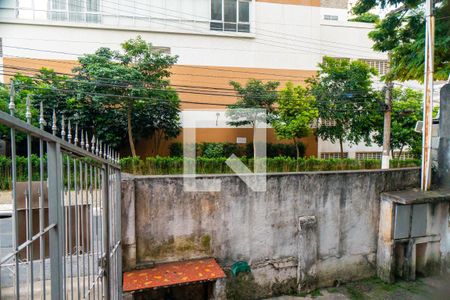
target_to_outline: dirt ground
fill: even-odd
[[[302,294],[277,297],[271,299],[282,300],[299,300],[303,299],[308,300],[312,299],[323,300],[363,300],[367,299],[372,300],[420,300],[424,299],[429,300],[450,300],[450,274],[445,276],[422,278],[415,281],[400,281],[393,284],[389,284],[383,283],[379,278],[372,278],[360,281],[344,284],[337,287],[318,289],[308,294]]]

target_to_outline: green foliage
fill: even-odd
[[[169,149],[170,156],[177,157],[182,157],[183,155],[183,144],[179,142],[174,143],[170,144]]]
[[[0,156],[0,190],[10,190],[12,186],[11,185],[12,180],[11,159],[10,157]],[[16,156],[16,174],[18,182],[23,182],[28,180],[28,161],[27,157],[21,156]],[[39,180],[40,178],[39,170],[40,162],[39,156],[33,154],[31,156],[32,176],[32,180],[35,181]],[[43,162],[44,166],[46,166],[46,157],[44,157]],[[46,168],[44,168],[44,178],[46,178]]]
[[[272,123],[278,138],[283,139],[288,139],[293,140],[297,148],[297,157],[301,157],[300,152],[298,139],[308,136],[312,133],[311,126],[312,122],[318,117],[318,112],[315,103],[315,98],[311,95],[309,91],[301,86],[294,86],[290,81],[279,95],[278,104],[277,117]]]
[[[234,104],[228,106],[227,116],[232,120],[228,122],[229,125],[238,127],[248,125],[255,127],[256,123],[258,120],[258,112],[254,110],[264,109],[267,114],[266,122],[270,122],[272,114],[274,110],[274,105],[278,98],[278,94],[277,89],[279,85],[279,82],[270,81],[266,83],[255,79],[250,79],[244,87],[239,82],[231,81],[230,83],[238,94],[238,101]]]
[[[395,7],[396,9],[386,15],[381,21],[377,23],[376,27],[368,36],[375,42],[374,47],[375,50],[384,52],[391,51],[391,79],[406,80],[418,80],[423,81],[424,67],[425,14],[424,7],[425,0],[359,0],[353,9],[354,13],[361,15],[365,14],[373,8],[379,6],[383,8],[390,7]],[[446,80],[450,71],[450,6],[448,0],[444,0],[434,7],[434,11],[436,18],[435,27],[435,48],[434,65],[435,69],[434,76],[435,80]]]
[[[300,158],[280,157],[268,158],[265,160],[267,165],[267,172],[292,172],[315,171],[329,171],[350,170],[373,169],[379,169],[381,164],[379,160],[332,159]],[[183,174],[183,157],[149,157],[142,161],[139,157],[127,157],[121,159],[120,163],[123,172],[144,175],[160,175]],[[227,157],[216,158],[197,157],[196,164],[196,174],[232,174],[233,172],[226,164]],[[391,168],[412,167],[420,166],[420,160],[391,160]],[[253,168],[253,160],[246,157],[241,157],[240,159],[251,171]]]
[[[373,23],[378,23],[380,19],[380,18],[378,15],[370,13],[371,12],[367,12],[348,20],[349,21],[354,22]]]
[[[202,148],[203,156],[209,158],[217,158],[224,157],[224,145],[221,143],[206,143]]]
[[[405,89],[395,88],[392,93],[393,99],[392,103],[391,124],[391,148],[400,150],[399,156],[405,148],[409,147],[415,153],[421,153],[422,139],[421,134],[414,131],[417,121],[422,120],[422,107],[423,95],[421,92],[410,89]],[[375,127],[373,139],[380,147],[383,143],[383,135],[384,119],[382,115],[376,114],[372,117],[374,118]]]
[[[297,145],[291,144],[274,144],[270,143],[266,144],[266,156],[270,158],[281,156],[294,158],[299,157],[304,157],[306,150],[306,145],[301,142],[297,142]],[[246,157],[253,157],[253,150],[254,148],[253,143],[248,143],[246,147]],[[298,154],[297,152],[298,149]]]
[[[308,80],[311,86],[311,92],[315,96],[320,120],[317,131],[317,135],[325,140],[329,140],[334,143],[338,141],[341,145],[341,152],[343,152],[342,143],[345,141],[356,144],[364,140],[367,144],[371,142],[370,138],[371,126],[370,118],[379,107],[376,95],[371,87],[371,75],[375,75],[377,71],[362,62],[325,57],[323,63],[319,64],[318,76]]]
[[[177,57],[164,54],[153,49],[151,45],[139,37],[122,43],[122,52],[112,50],[108,48],[100,48],[93,54],[88,54],[79,58],[79,66],[74,69],[78,81],[74,83],[74,87],[77,91],[76,97],[69,105],[79,113],[81,123],[86,127],[95,130],[95,135],[113,147],[125,146],[127,136],[132,155],[136,155],[134,144],[141,138],[154,138],[154,151],[158,150],[161,138],[168,138],[177,136],[180,130],[179,117],[179,100],[176,91],[169,87],[170,68],[177,61]],[[112,94],[116,97],[105,96],[98,94]],[[92,81],[98,83],[93,85]]]

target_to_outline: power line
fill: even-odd
[[[196,68],[205,69],[213,71],[228,72],[236,73],[251,74],[266,75],[282,77],[299,78],[309,78],[308,76],[296,75],[290,75],[280,74],[256,72],[233,70],[224,69],[220,67],[216,68],[215,67],[193,66],[185,66],[188,68]],[[60,51],[56,51],[44,49],[36,49],[27,47],[23,47],[3,45],[3,47],[8,48],[27,50],[31,51],[44,52],[55,53],[55,52],[67,55],[78,56],[76,57],[81,57],[85,55],[93,55],[91,54],[79,54]],[[36,60],[44,60],[52,62],[58,63],[58,61],[48,59],[44,59],[36,58]],[[73,65],[72,63],[68,62],[60,62],[60,63]],[[182,68],[185,65],[176,65]],[[206,77],[212,77],[209,75],[203,75]],[[32,57],[27,59],[33,59]],[[222,77],[221,75],[216,77]],[[234,76],[230,78],[235,78]]]
[[[106,78],[106,83],[101,80],[97,80],[102,78],[96,78],[95,81],[89,80],[78,80],[73,78],[65,80],[71,82],[76,82],[84,84],[94,84],[100,86],[109,86],[116,87],[127,88],[135,86],[136,82],[125,81],[119,80],[115,80],[110,78]],[[191,86],[173,85],[169,86],[176,87],[180,87],[176,92],[185,93],[189,93],[196,90],[202,92],[205,90],[211,89],[210,87],[198,86]],[[239,96],[234,89],[228,89],[214,88],[213,90],[214,92],[222,90],[226,92],[229,91],[234,93],[232,94],[227,94],[197,93],[199,94],[217,96],[229,96],[235,98]],[[36,71],[40,71],[37,69],[27,68],[13,67],[13,69],[30,71],[28,70]],[[361,92],[356,90],[348,90],[353,94],[361,94]],[[68,75],[74,77],[75,75],[68,74],[64,73],[58,73],[61,74]],[[154,89],[152,90],[159,91],[165,91],[167,90]],[[277,93],[282,93],[282,91],[273,91]],[[115,83],[120,82],[124,83],[123,85]],[[108,82],[115,82],[112,84],[108,83]],[[142,87],[141,85],[137,87]]]
[[[156,14],[165,17],[174,17],[174,20],[182,20],[191,21],[186,19],[180,19],[180,16],[166,13],[170,11],[180,14],[192,16],[199,19],[203,19],[203,22],[208,23],[212,20],[203,16],[192,14],[181,11],[161,7],[138,1],[133,2],[143,5],[139,10],[149,13],[149,15],[144,15],[140,14],[134,10],[128,10],[124,8],[120,9],[121,12],[128,13],[133,16],[137,15],[143,18],[148,18],[150,23],[152,22],[178,28],[186,29],[175,25],[171,26],[170,24],[162,23],[150,18],[150,14]],[[310,44],[312,40],[317,46],[333,47],[333,49],[340,48],[355,51],[360,51],[373,55],[373,53],[369,48],[347,43],[338,42],[316,39],[306,36],[300,36],[291,34],[288,39],[290,41],[295,41],[306,42],[300,39],[308,39]],[[258,29],[255,34],[278,39],[284,41],[287,39],[283,36],[287,33],[263,29]],[[101,2],[104,7],[116,10],[117,7],[108,6],[103,3],[108,2],[112,4],[117,4],[113,2],[105,0]],[[297,26],[305,27],[305,25],[287,24],[278,23],[280,24],[278,25]],[[347,47],[341,47],[336,45],[349,46],[364,49],[362,50],[354,49]],[[164,12],[160,12],[146,8],[149,7],[164,10]],[[264,34],[260,32],[271,32],[277,34],[277,35]],[[223,31],[224,34],[235,37],[234,34]],[[198,30],[198,28],[190,24],[183,24],[181,25],[193,27]],[[73,5],[82,9],[85,6],[79,5]],[[258,21],[258,24],[264,24],[265,22]],[[312,49],[322,51],[321,49],[313,48],[309,48]],[[323,45],[323,43],[328,43],[331,45]],[[321,28],[320,24],[319,26],[314,26]],[[205,32],[211,32],[210,30]],[[271,42],[270,40],[264,40]]]
[[[106,97],[111,97],[132,99],[139,100],[146,100],[167,101],[167,99],[161,99],[150,97],[133,96],[102,93],[88,92],[83,91],[82,94],[93,96]],[[65,93],[79,93],[79,91],[72,89],[65,89],[45,87],[38,87],[30,85],[20,83],[16,83],[15,85],[22,86],[33,89],[42,90],[47,90],[60,92]],[[177,100],[181,103],[192,104],[204,105],[219,106],[228,106],[233,103],[212,103],[195,101],[183,100]],[[375,109],[362,108],[358,108],[356,109],[332,109],[335,111],[379,111]],[[358,100],[358,98],[354,98],[356,99],[351,100],[335,102],[335,104],[341,104],[346,102],[354,104],[363,103],[354,100]],[[325,101],[323,103],[329,103],[331,102]],[[316,103],[321,103],[320,101],[316,101]],[[4,85],[8,86],[11,84],[6,84]],[[363,100],[360,97],[359,100]]]
[[[254,43],[272,46],[273,47],[288,49],[292,49],[297,51],[304,52],[310,54],[310,53],[314,53],[322,55],[324,52],[315,52],[310,49],[317,50],[321,51],[323,50],[313,48],[309,48],[309,52],[305,52],[305,50],[301,50],[300,48],[306,48],[301,46],[268,40],[262,39],[261,40],[267,43],[256,41],[251,41]],[[173,27],[186,30],[186,28],[180,27],[180,25],[185,26],[191,27],[194,32],[205,33],[211,33],[211,30],[205,30],[199,31],[195,26],[188,24],[184,24],[176,25],[159,22],[153,19],[152,22],[164,25],[165,26]],[[147,18],[150,16],[140,14],[134,11],[130,11],[122,7],[121,11],[127,12],[142,17]],[[112,9],[116,9],[116,7],[107,6],[103,3],[103,7]],[[299,47],[299,48],[294,48],[284,47],[280,45],[282,44],[290,46]],[[156,12],[144,9],[139,10],[142,11],[146,11],[150,13],[154,13]],[[224,31],[225,35],[236,37],[230,33],[225,32]],[[341,56],[343,53],[334,52]],[[271,43],[273,42],[278,44],[268,44],[267,42]],[[163,14],[166,16],[171,15],[167,14]],[[372,52],[369,54],[373,54]]]

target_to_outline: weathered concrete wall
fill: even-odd
[[[125,268],[134,268],[137,263],[170,261],[209,256],[215,257],[225,267],[238,260],[245,260],[251,265],[254,279],[267,294],[281,283],[293,283],[303,288],[332,284],[336,281],[344,281],[375,275],[375,267],[381,192],[417,187],[419,183],[419,169],[401,169],[382,171],[356,171],[278,174],[268,175],[267,192],[259,193],[251,191],[238,176],[222,175],[216,177],[222,179],[222,191],[215,193],[183,192],[183,178],[179,176],[138,177],[125,179],[122,186],[123,196],[123,235]]]

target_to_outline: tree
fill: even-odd
[[[392,115],[392,119],[391,128],[392,128],[390,144],[391,144],[392,157],[399,159],[404,149],[408,147],[415,153],[417,148],[420,154],[421,150],[421,143],[422,139],[421,134],[414,130],[416,125],[417,121],[422,120],[422,105],[423,93],[407,88],[408,89],[393,88]],[[379,145],[383,145],[383,116],[376,114],[373,116],[375,127],[373,139]],[[398,157],[394,157],[393,149],[399,149]]]
[[[169,87],[170,68],[177,61],[177,57],[164,54],[153,49],[151,45],[139,37],[123,42],[121,52],[112,50],[108,48],[100,48],[93,54],[89,54],[79,58],[79,66],[73,69],[76,74],[73,89],[77,90],[76,97],[70,103],[71,107],[77,110],[79,114],[80,122],[93,129],[96,136],[107,142],[112,146],[120,146],[123,141],[123,136],[127,136],[131,155],[136,156],[135,142],[142,138],[156,138],[155,147],[159,146],[160,138],[176,137],[180,131],[179,112],[179,100],[176,91]]]
[[[425,0],[359,0],[352,11],[356,14],[363,15],[372,9],[378,6],[384,8],[392,6],[396,8],[389,13],[378,23],[373,31],[369,33],[369,37],[374,41],[374,49],[378,51],[386,52],[390,51],[392,55],[391,64],[391,68],[393,79],[404,80],[418,80],[423,81],[424,67],[425,16],[424,7]],[[437,80],[446,80],[450,72],[450,6],[448,0],[437,1],[434,10],[436,18],[435,41],[435,51],[434,62],[435,66],[434,78]]]
[[[277,117],[272,124],[278,137],[282,139],[292,139],[296,147],[297,159],[300,155],[299,142],[300,138],[308,136],[312,133],[311,125],[318,116],[318,112],[315,106],[315,98],[310,94],[309,90],[299,85],[295,86],[289,81],[280,93],[278,101]]]
[[[324,57],[323,63],[319,64],[318,76],[306,80],[311,86],[311,93],[316,99],[316,103],[320,120],[317,131],[317,135],[323,139],[333,142],[339,142],[341,157],[343,157],[343,142],[347,141],[351,143],[359,143],[360,141],[371,142],[370,135],[372,124],[370,121],[371,111],[379,107],[376,96],[371,87],[371,75],[375,75],[377,71],[362,62],[358,61],[351,61],[343,59],[335,59],[328,57]]]
[[[280,82],[270,81],[264,84],[261,80],[251,79],[243,87],[239,82],[231,81],[230,83],[238,94],[238,101],[234,104],[228,106],[227,115],[231,120],[227,122],[229,125],[237,127],[242,126],[251,125],[254,132],[258,121],[261,121],[260,109],[267,111],[264,121],[270,124],[273,118],[274,106],[278,98],[278,93],[277,89]],[[253,143],[254,153],[256,153],[256,143]]]
[[[355,22],[371,23],[375,23],[379,22],[380,18],[378,15],[368,12],[367,12],[353,18],[348,20],[348,21]]]

